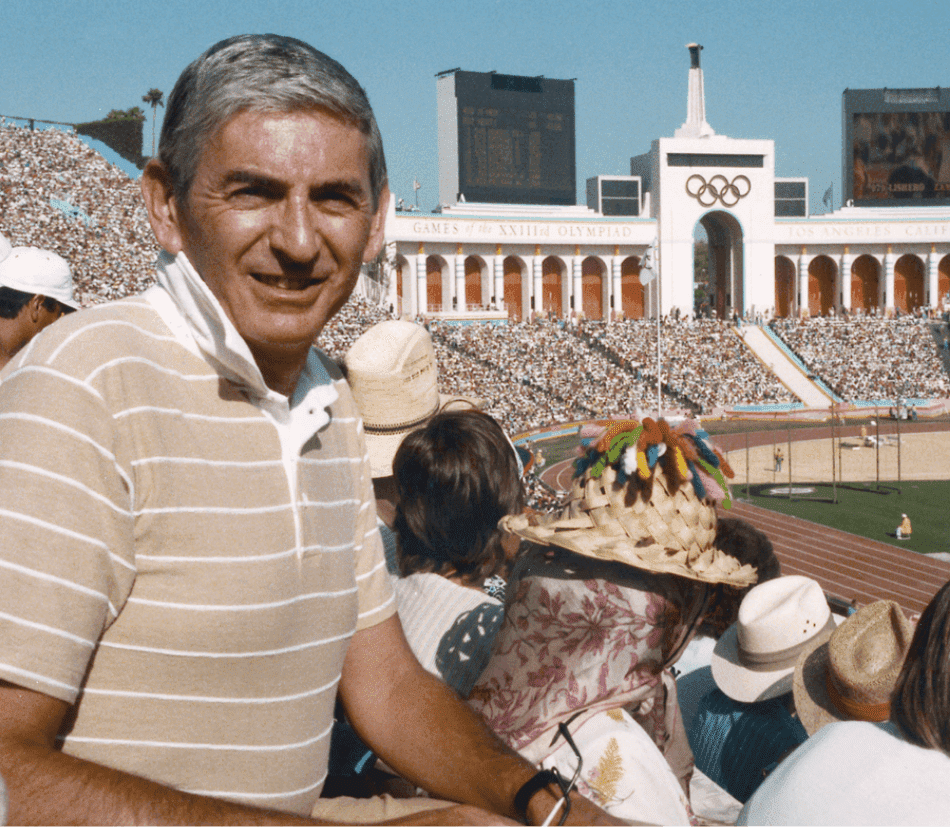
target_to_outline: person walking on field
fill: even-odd
[[[782,465],[784,458],[784,453],[780,445],[775,447],[774,454],[774,460],[775,464],[774,469],[775,472],[780,472],[782,469]]]

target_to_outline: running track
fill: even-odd
[[[896,600],[910,616],[920,613],[932,597],[950,578],[950,564],[888,544],[878,542],[734,500],[730,514],[747,521],[764,532],[770,539],[782,566],[782,574],[800,574],[816,579],[827,594],[864,604],[882,599]],[[552,466],[544,474],[545,480],[555,488],[569,488],[571,469],[569,460]]]

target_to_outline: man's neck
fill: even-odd
[[[280,351],[277,355],[269,352],[262,352],[257,348],[249,344],[253,356],[267,387],[271,390],[282,394],[289,399],[293,396],[301,376],[305,368],[309,354],[310,346],[299,352]]]

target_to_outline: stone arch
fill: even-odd
[[[603,261],[594,255],[583,259],[581,269],[581,309],[585,318],[592,320],[602,320],[604,316],[604,306],[603,299],[607,274],[607,269]]]
[[[774,300],[775,316],[783,318],[788,318],[792,316],[795,302],[794,300],[796,288],[796,268],[794,262],[786,256],[779,255],[775,260],[775,275]]]
[[[938,294],[936,298],[932,298],[931,305],[938,306],[943,305],[950,307],[950,273],[950,255],[946,255],[938,262]]]
[[[632,319],[644,319],[644,288],[640,278],[641,260],[638,256],[630,256],[621,262],[621,305],[619,309],[625,318]]]
[[[737,218],[727,211],[715,211],[706,214],[698,220],[707,234],[709,255],[708,280],[712,302],[719,318],[725,318],[734,311],[742,314],[744,310],[744,298],[743,229]]]
[[[465,258],[464,267],[465,295],[465,309],[470,310],[480,309],[486,303],[484,299],[485,293],[483,286],[488,267],[484,259],[477,255],[471,255]]]
[[[524,313],[522,297],[523,293],[523,275],[525,271],[525,263],[518,256],[506,256],[503,261],[503,286],[504,300],[509,319],[513,321],[523,321]]]
[[[895,264],[894,275],[894,308],[903,313],[908,313],[925,304],[924,296],[925,272],[924,264],[916,254],[905,254],[899,258]]]
[[[851,288],[851,310],[856,311],[860,310],[866,312],[879,306],[880,272],[880,264],[876,258],[869,254],[864,254],[855,259],[852,265]]]
[[[835,288],[837,273],[837,266],[833,259],[826,255],[820,255],[812,259],[808,266],[808,311],[811,316],[827,316],[835,306]]]
[[[426,259],[426,295],[424,312],[437,313],[444,311],[444,295],[443,287],[444,281],[447,276],[447,261],[440,255],[429,255]]]
[[[537,298],[535,302],[536,309],[545,314],[550,313],[555,317],[561,317],[563,313],[563,306],[562,299],[564,279],[569,277],[565,263],[558,256],[549,256],[542,261],[541,297],[540,308]]]

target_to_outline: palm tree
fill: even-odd
[[[164,93],[160,90],[156,88],[151,88],[148,93],[142,97],[142,101],[152,106],[153,114],[152,137],[152,155],[154,158],[155,152],[155,124],[156,110],[158,106],[163,106]]]

